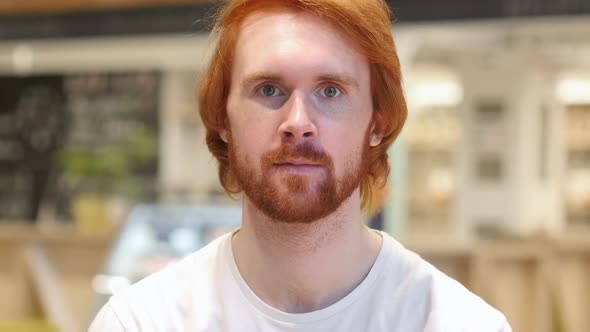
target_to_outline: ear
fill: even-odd
[[[383,138],[380,134],[376,134],[373,130],[370,137],[370,141],[369,143],[371,147],[374,147],[380,144]]]
[[[377,114],[376,114],[374,119],[372,122],[370,130],[370,137],[369,144],[372,148],[380,144],[383,138],[382,133],[381,135],[380,131],[376,130],[377,124],[381,119],[381,117]]]
[[[219,131],[219,136],[227,145],[228,141],[228,131],[226,129]]]

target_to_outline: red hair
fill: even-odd
[[[257,11],[281,8],[311,13],[329,21],[347,38],[354,42],[368,59],[370,64],[371,86],[373,106],[373,122],[376,130],[383,138],[380,144],[374,147],[370,147],[367,173],[361,181],[360,188],[362,208],[366,207],[370,201],[372,189],[385,186],[390,171],[387,150],[401,131],[407,115],[407,108],[401,85],[401,75],[399,59],[391,32],[390,10],[384,0],[230,0],[220,11],[213,33],[219,38],[210,63],[201,82],[199,94],[199,109],[202,120],[206,128],[206,141],[209,149],[219,163],[219,177],[222,185],[228,194],[239,193],[241,190],[229,165],[228,145],[220,138],[220,132],[229,129],[226,109],[230,86],[235,47],[240,31],[241,24],[247,16]]]

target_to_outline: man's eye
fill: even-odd
[[[269,97],[279,96],[281,94],[281,90],[276,87],[276,86],[269,84],[265,84],[265,85],[259,88],[259,92],[264,96]]]
[[[337,96],[341,95],[341,91],[336,87],[332,86],[327,86],[323,88],[319,90],[319,92],[322,97],[333,98],[337,97]]]

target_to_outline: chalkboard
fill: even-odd
[[[158,134],[159,74],[155,72],[113,73],[71,75],[64,78],[64,89],[67,99],[70,121],[70,126],[58,156],[58,172],[56,180],[56,202],[58,219],[72,219],[71,198],[81,192],[131,196],[136,199],[153,199],[158,170]]]
[[[13,219],[19,219],[30,220],[36,217],[38,207],[43,195],[43,190],[53,165],[52,158],[55,152],[60,146],[67,123],[67,113],[65,107],[65,97],[63,91],[63,78],[58,76],[42,76],[25,78],[5,77],[0,77],[0,220]]]
[[[139,179],[136,183],[145,183],[146,187],[138,191],[154,191],[158,169],[157,158],[159,73],[154,72],[110,73],[20,77],[0,77],[0,221],[11,220],[36,220],[42,204],[55,204],[58,215],[66,219],[71,219],[70,200],[77,192],[98,189],[93,187],[98,183],[101,191],[112,193],[118,183],[107,180],[112,178]],[[93,166],[92,161],[100,161],[100,167]],[[109,158],[116,158],[109,165]],[[119,172],[109,173],[113,169]]]

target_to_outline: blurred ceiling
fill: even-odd
[[[446,19],[473,19],[507,17],[590,14],[590,0],[505,0],[483,1],[461,0],[386,0],[396,16],[403,20],[422,21],[428,21]],[[224,2],[223,0],[1,0],[0,5],[0,16],[17,15],[48,14],[112,10],[126,10],[152,7],[193,6],[218,4]]]
[[[208,0],[85,0],[87,1],[75,0],[4,0],[0,2],[0,16],[18,15],[47,14],[82,12],[112,10],[124,10],[155,7],[165,7],[185,5],[201,5],[210,4],[214,1]]]
[[[0,40],[47,39],[174,34],[192,34],[209,31],[212,26],[216,10],[224,0],[0,0]],[[561,18],[586,19],[590,18],[590,0],[487,0],[483,1],[463,0],[387,0],[397,24],[412,23],[428,24],[432,23],[467,22],[482,22],[501,20],[509,23],[515,19]]]

